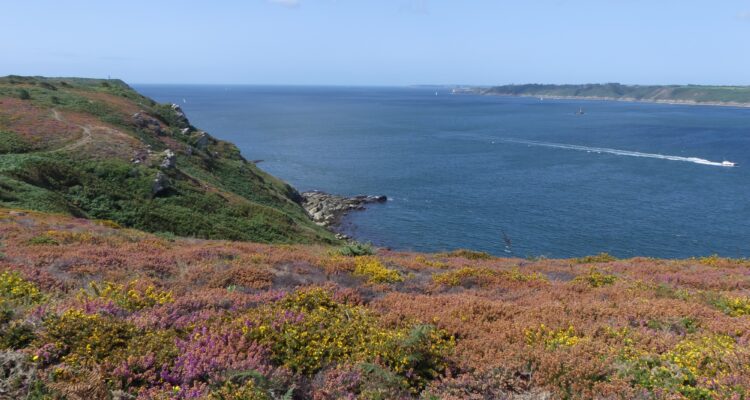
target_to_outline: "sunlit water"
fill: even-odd
[[[194,124],[220,138],[235,142],[248,160],[263,160],[258,166],[303,190],[317,189],[340,194],[386,194],[393,200],[348,217],[344,227],[359,239],[394,248],[434,251],[463,247],[488,251],[498,255],[567,257],[606,252],[619,256],[687,257],[714,254],[750,257],[750,109],[647,104],[460,95],[450,95],[447,91],[423,88],[376,88],[147,85],[136,88],[159,101],[180,103]],[[717,166],[725,159],[737,163],[736,167]],[[585,115],[575,115],[582,106]]]

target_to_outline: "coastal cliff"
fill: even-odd
[[[712,86],[690,85],[624,85],[616,83],[601,84],[563,85],[539,84],[507,85],[502,86],[457,88],[454,93],[470,93],[486,95],[533,97],[556,99],[574,99],[643,102],[675,104],[744,107],[750,107],[750,86]]]
[[[172,104],[161,104],[141,95],[120,80],[110,80],[8,76],[0,79],[0,206],[69,214],[77,217],[111,220],[123,226],[190,237],[290,243],[338,242],[332,233],[314,223],[300,204],[302,197],[294,188],[243,158],[235,145],[218,139],[191,124],[179,106]]]

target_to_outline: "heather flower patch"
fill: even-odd
[[[34,370],[34,383],[20,378],[20,398],[37,398],[242,399],[310,398],[314,399],[395,398],[485,399],[514,395],[547,398],[747,398],[750,385],[750,335],[747,300],[750,267],[737,260],[721,259],[717,261],[632,259],[594,266],[553,259],[528,260],[422,254],[379,250],[377,256],[341,256],[333,246],[283,246],[174,238],[169,241],[147,234],[59,216],[31,212],[21,217],[0,210],[0,234],[6,256],[0,263],[0,362],[7,356]],[[57,244],[29,244],[30,237],[51,237]],[[380,280],[396,282],[410,278],[402,284],[374,284]]]

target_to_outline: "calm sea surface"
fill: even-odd
[[[349,216],[344,224],[357,239],[393,248],[433,251],[461,248],[484,250],[498,255],[567,257],[606,252],[619,256],[689,257],[714,254],[750,258],[750,109],[500,97],[450,94],[444,90],[413,88],[136,85],[137,90],[161,102],[180,103],[193,124],[219,138],[236,143],[249,160],[263,160],[259,166],[303,191],[314,189],[346,195],[386,194],[392,201]],[[732,169],[709,164],[727,159],[739,165]],[[585,115],[574,115],[582,107]]]

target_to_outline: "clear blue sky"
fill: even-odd
[[[643,83],[750,84],[750,0],[316,0],[114,1],[6,0],[0,8],[0,74],[64,76],[119,77],[130,83],[221,83],[365,85],[551,83],[616,82]]]

